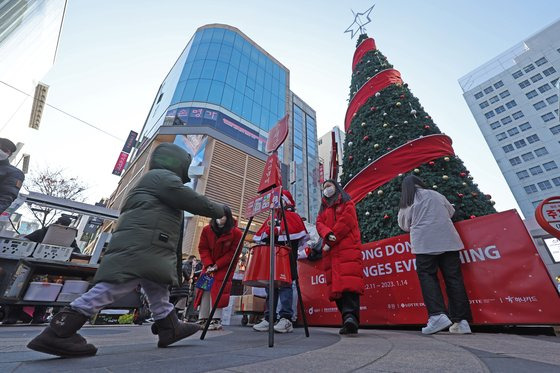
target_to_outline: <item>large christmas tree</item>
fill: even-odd
[[[346,135],[343,165],[342,185],[346,184],[363,170],[381,157],[390,153],[394,156],[399,156],[397,148],[412,141],[441,133],[436,125],[406,84],[400,80],[400,73],[388,62],[386,57],[376,48],[374,40],[363,34],[358,39],[356,52],[354,56],[353,70],[350,89],[350,105],[346,120]],[[357,210],[363,242],[370,242],[398,235],[403,233],[398,226],[397,218],[402,178],[411,173],[423,179],[427,186],[441,193],[455,206],[456,212],[453,220],[458,221],[494,213],[493,201],[479,190],[462,161],[456,156],[452,154],[417,164],[414,168],[398,174],[390,181],[369,192],[367,196],[357,203]]]

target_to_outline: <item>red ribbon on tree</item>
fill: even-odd
[[[399,71],[394,69],[387,69],[378,73],[361,87],[352,99],[346,112],[345,121],[345,131],[349,130],[351,121],[354,113],[356,113],[368,99],[380,91],[392,84],[402,84],[401,76]]]
[[[376,159],[356,175],[344,186],[344,190],[349,194],[354,202],[357,203],[367,196],[369,192],[374,190],[395,178],[398,174],[405,173],[431,160],[444,156],[454,155],[454,151],[452,147],[452,140],[448,136],[440,134],[436,134],[427,136],[408,142]]]
[[[372,50],[375,50],[376,48],[375,42],[373,38],[370,38],[363,40],[357,48],[354,54],[352,68],[353,71],[355,67],[366,53]]]

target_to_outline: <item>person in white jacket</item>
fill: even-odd
[[[415,176],[411,175],[404,178],[402,183],[400,205],[398,216],[398,223],[401,229],[410,233],[412,253],[416,255],[416,266],[423,296],[429,317],[427,326],[422,329],[422,334],[433,334],[448,328],[451,333],[467,334],[471,332],[468,321],[472,319],[469,301],[465,288],[460,265],[459,251],[464,248],[462,241],[451,220],[455,210],[444,196],[433,190],[426,189],[421,179]],[[449,312],[446,308],[437,274],[439,268],[445,281],[447,295],[449,300]]]

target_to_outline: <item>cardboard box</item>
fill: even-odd
[[[266,300],[262,298],[257,297],[253,295],[245,295],[241,298],[239,311],[244,312],[264,312]]]

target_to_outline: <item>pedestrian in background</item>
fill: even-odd
[[[354,335],[358,333],[360,314],[360,296],[364,290],[360,232],[354,203],[349,196],[335,180],[328,180],[323,183],[323,197],[316,225],[319,234],[325,243],[323,250],[322,257],[329,294],[329,300],[335,301],[342,318],[342,327],[338,333],[345,335]]]
[[[217,309],[209,326],[209,330],[222,330],[221,317],[222,309],[228,306],[234,271],[231,272],[229,277],[226,280],[227,269],[231,262],[234,261],[234,270],[237,265],[238,257],[234,258],[235,252],[243,233],[237,226],[237,222],[233,217],[230,209],[226,206],[225,211],[225,216],[219,219],[212,219],[208,225],[203,228],[200,239],[199,248],[199,252],[203,266],[202,273],[212,275],[214,280],[210,291],[204,291],[200,288],[195,304],[195,308],[200,304],[199,317],[199,321],[202,325],[206,322],[209,316],[214,302],[218,295],[219,289],[225,280],[226,285],[219,301]]]
[[[49,326],[28,344],[28,348],[57,356],[72,357],[94,355],[98,349],[77,333],[87,320],[103,308],[133,291],[140,285],[147,295],[154,322],[151,331],[159,336],[158,347],[166,347],[201,330],[198,325],[180,322],[169,299],[169,285],[178,286],[181,261],[183,221],[184,211],[216,219],[224,216],[224,205],[213,202],[184,185],[189,182],[188,171],[192,157],[178,145],[163,143],[156,147],[150,158],[149,171],[143,175],[127,195],[122,206],[117,224],[106,252],[94,277],[95,286],[53,317]]]
[[[8,139],[4,138],[0,138],[0,215],[12,204],[12,202],[16,199],[23,184],[25,177],[24,173],[16,167],[11,165],[9,159],[10,157],[17,149],[16,145]]]
[[[416,268],[429,318],[426,326],[421,331],[425,334],[433,334],[448,328],[451,333],[467,334],[471,332],[468,321],[472,319],[469,301],[464,284],[460,264],[459,251],[464,248],[462,241],[451,220],[455,210],[446,198],[436,191],[427,189],[421,179],[413,175],[408,175],[402,182],[401,196],[398,217],[398,223],[401,229],[410,233],[410,239],[412,247],[412,253],[416,255]],[[446,308],[437,274],[439,268],[445,281],[447,295],[449,300],[449,313]]]

